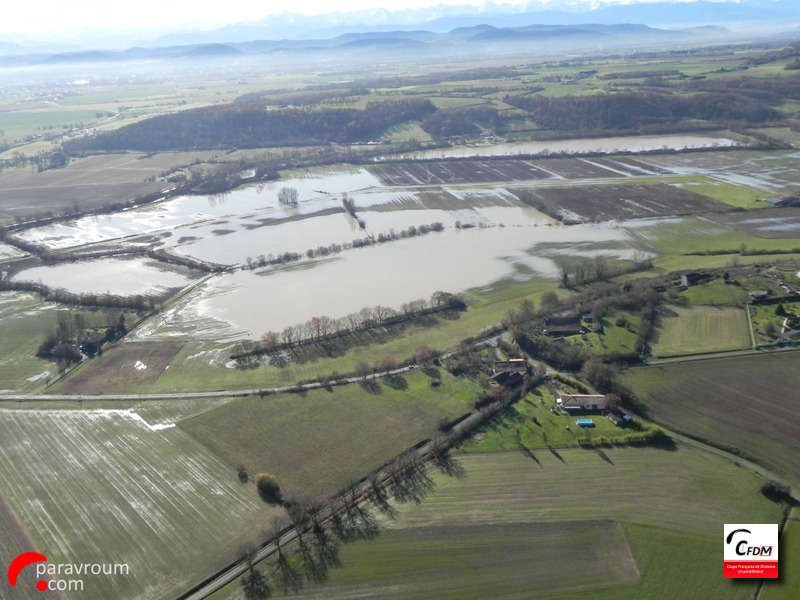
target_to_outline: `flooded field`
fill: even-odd
[[[134,239],[174,254],[221,265],[267,264],[288,252],[294,256],[289,264],[216,274],[153,318],[134,334],[137,339],[194,337],[209,340],[231,340],[257,336],[322,315],[337,317],[377,304],[394,307],[440,290],[457,292],[511,278],[555,277],[557,260],[564,256],[630,258],[635,249],[663,251],[663,233],[676,226],[693,239],[734,234],[733,228],[767,237],[797,236],[799,219],[785,219],[786,213],[760,214],[758,223],[747,213],[720,212],[716,222],[668,218],[677,214],[728,211],[731,207],[676,185],[653,181],[661,175],[698,174],[721,181],[743,178],[758,181],[757,190],[787,184],[800,153],[734,150],[662,155],[477,159],[316,168],[283,173],[280,181],[249,185],[220,196],[184,196],[129,211],[24,231],[19,236],[51,248],[70,248],[106,240],[104,249]],[[107,259],[29,268],[14,277],[76,292],[163,295],[190,285],[200,274],[173,268],[151,259]],[[703,143],[725,145],[727,138],[708,136],[645,136],[563,142],[567,144],[617,144],[677,147]],[[285,186],[298,190],[298,204],[289,206],[278,203],[278,191]],[[550,216],[560,211],[579,225],[563,226]],[[345,211],[341,198],[346,192],[354,203],[355,217]],[[439,230],[419,236],[420,227],[436,223]],[[532,151],[529,144],[518,151]]]
[[[726,133],[718,136],[712,134],[635,136],[564,140],[513,142],[493,145],[439,149],[404,154],[402,158],[421,159],[432,159],[454,157],[493,156],[506,156],[536,154],[551,152],[559,153],[604,152],[608,153],[621,151],[644,152],[662,149],[676,149],[728,147],[748,144],[747,140],[733,134]],[[394,161],[398,157],[390,157]]]
[[[137,334],[138,338],[171,338],[190,335],[196,339],[232,339],[261,336],[267,330],[279,330],[319,315],[340,317],[368,306],[383,305],[398,309],[402,303],[421,297],[428,297],[437,290],[458,292],[510,277],[525,280],[538,276],[555,277],[556,267],[547,250],[537,251],[537,244],[562,243],[584,244],[617,242],[620,248],[603,251],[607,255],[630,257],[634,249],[626,244],[628,233],[617,224],[599,224],[575,226],[539,226],[533,221],[527,226],[457,229],[350,251],[333,258],[302,262],[288,268],[243,271],[217,276],[204,283],[195,293],[172,306],[163,314],[145,324]]]
[[[216,221],[224,218],[257,214],[261,218],[283,218],[298,214],[314,212],[341,205],[341,199],[332,195],[380,185],[378,180],[364,169],[351,167],[339,167],[326,169],[309,169],[279,181],[246,186],[224,194],[205,196],[181,196],[135,209],[112,214],[86,217],[77,220],[29,230],[16,234],[20,239],[54,249],[69,248],[85,244],[162,231],[169,231],[183,226]],[[278,191],[283,187],[293,187],[298,190],[298,205],[289,207],[278,203]]]
[[[86,293],[119,295],[124,296],[136,295],[159,296],[169,291],[183,288],[194,279],[187,273],[165,267],[163,263],[151,259],[139,258],[127,259],[110,258],[104,259],[66,263],[28,268],[13,276],[14,280],[21,281],[40,282],[49,287],[62,289],[74,293]]]
[[[12,246],[0,242],[0,260],[2,260],[19,257],[24,255],[24,253]]]
[[[612,178],[638,176],[654,176],[668,171],[662,168],[651,166],[627,157],[603,157],[583,158],[569,157],[561,158],[470,160],[455,161],[451,160],[412,162],[371,166],[370,170],[387,186],[407,186],[549,180],[568,180],[592,178]]]
[[[738,230],[764,238],[800,238],[800,208],[785,207],[787,208],[763,209],[756,215],[739,212],[709,216],[708,218],[714,222],[726,225]]]
[[[566,223],[663,216],[671,216],[685,214],[699,214],[731,210],[730,206],[685,189],[661,183],[653,184],[636,184],[569,187],[523,188],[516,188],[512,191],[522,200],[535,207],[540,208],[549,214],[556,215]]]
[[[728,152],[650,155],[638,157],[643,163],[684,175],[706,175],[727,183],[746,186],[769,193],[793,193],[800,183],[800,155],[797,151],[761,152],[736,150]]]

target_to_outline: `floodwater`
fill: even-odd
[[[304,322],[314,316],[340,317],[366,306],[384,305],[398,309],[402,303],[421,297],[427,298],[437,290],[459,292],[511,277],[524,281],[538,275],[556,276],[556,265],[535,250],[538,243],[582,243],[618,241],[622,249],[602,251],[606,255],[626,256],[632,251],[621,243],[628,239],[626,231],[616,225],[600,224],[572,226],[530,226],[480,228],[462,230],[448,229],[444,232],[348,251],[329,259],[302,262],[285,269],[265,269],[224,274],[209,281],[168,315],[174,331],[168,325],[159,332],[168,336],[180,331],[203,339],[205,331],[218,340],[224,330],[228,339],[261,335],[265,332]]]
[[[333,214],[292,213],[296,219],[278,224],[261,223],[257,219],[269,219],[292,215],[264,212],[246,217],[198,224],[173,230],[173,235],[162,243],[173,251],[208,262],[225,265],[242,265],[248,258],[277,256],[286,252],[305,254],[306,250],[333,244],[346,245],[358,240],[438,222],[447,227],[465,226],[482,227],[549,224],[554,220],[523,204],[504,189],[480,190],[447,189],[436,192],[428,190],[424,199],[417,191],[401,192],[380,189],[351,195],[357,206],[358,221],[345,212]],[[312,199],[316,207],[341,208],[340,199],[334,203]]]
[[[245,186],[224,194],[182,196],[114,214],[84,217],[76,220],[28,230],[17,234],[21,239],[55,249],[69,248],[90,243],[174,229],[178,227],[257,213],[259,218],[280,218],[341,206],[341,193],[382,185],[376,178],[363,168],[337,166],[323,169],[319,168],[287,173],[287,179]],[[290,207],[279,204],[277,196],[281,187],[295,187],[298,191],[298,205]]]
[[[163,268],[162,263],[149,259],[125,259],[110,258],[88,261],[83,261],[36,267],[24,270],[14,275],[13,280],[39,282],[49,287],[62,289],[74,293],[90,293],[120,295],[158,295],[172,289],[179,289],[189,284],[193,280],[186,275]]]
[[[255,228],[235,228],[228,224],[221,224],[214,223],[195,228],[177,230],[167,243],[178,242],[183,235],[199,238],[173,247],[173,251],[209,262],[226,265],[244,264],[248,256],[254,258],[260,255],[276,255],[288,252],[304,253],[308,249],[323,245],[351,243],[355,238],[367,237],[356,221],[348,213],[338,213],[282,223],[278,225],[266,225]]]
[[[18,257],[25,254],[16,248],[0,242],[0,260]]]
[[[664,149],[680,149],[725,147],[746,145],[746,142],[735,140],[729,137],[699,135],[667,135],[615,137],[584,139],[541,141],[511,142],[492,145],[438,149],[403,154],[403,158],[418,159],[433,159],[459,157],[533,155],[547,152],[554,153],[565,152],[569,153],[610,152],[620,151],[643,152]],[[378,161],[396,160],[398,156],[381,157]]]

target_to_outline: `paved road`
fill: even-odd
[[[84,401],[138,401],[213,398],[224,398],[275,394],[323,388],[328,385],[335,386],[350,384],[392,375],[407,373],[421,367],[412,365],[388,371],[372,374],[362,377],[352,377],[335,380],[326,383],[314,382],[279,387],[213,391],[183,392],[177,392],[153,394],[6,394],[0,394],[0,401]]]

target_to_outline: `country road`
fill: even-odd
[[[33,401],[125,401],[132,402],[154,400],[196,399],[209,398],[223,398],[253,396],[258,395],[263,396],[291,392],[318,389],[328,386],[340,386],[397,374],[407,373],[420,368],[417,364],[392,370],[367,375],[363,377],[352,377],[329,381],[325,383],[315,382],[276,387],[229,390],[186,392],[177,392],[150,394],[83,394],[79,393],[67,394],[0,394],[0,401],[14,401],[18,402]]]

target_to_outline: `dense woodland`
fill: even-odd
[[[415,99],[404,99],[393,102],[368,103],[365,109],[336,109],[294,108],[279,110],[267,110],[259,104],[233,104],[200,108],[152,118],[106,133],[67,142],[63,145],[69,153],[91,150],[114,151],[127,150],[152,151],[264,147],[274,145],[299,145],[337,143],[349,143],[373,136],[390,126],[410,120],[421,120],[437,109],[429,100]]]
[[[609,93],[586,96],[543,97],[539,96],[505,97],[506,102],[528,112],[535,123],[542,129],[565,130],[625,130],[638,129],[681,122],[688,119],[718,122],[742,121],[750,123],[761,123],[770,119],[780,119],[780,112],[763,102],[743,94],[727,92],[709,92],[681,95],[643,90]]]

